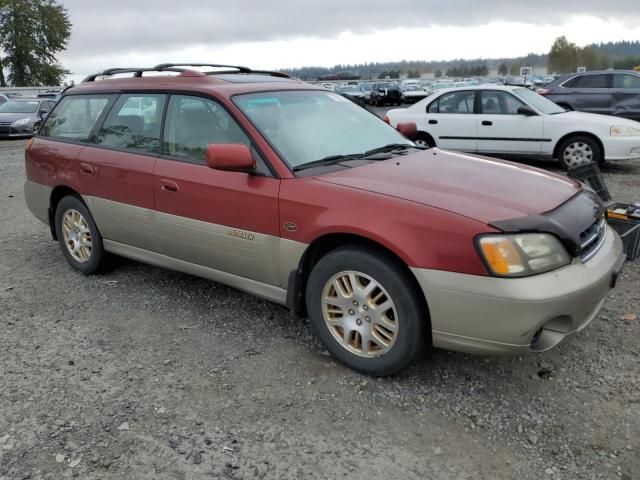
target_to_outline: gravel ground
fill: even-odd
[[[334,362],[313,338],[309,324],[292,316],[287,309],[208,281],[120,259],[108,274],[86,278],[70,269],[44,226],[30,215],[23,201],[23,141],[0,142],[0,479],[57,479],[75,477],[86,479],[252,479],[379,478],[392,479],[509,479],[640,478],[640,262],[628,263],[600,316],[583,332],[550,353],[523,357],[480,357],[433,350],[415,366],[392,378],[374,379],[359,375]],[[640,200],[640,164],[610,165],[603,171],[611,191],[619,201]]]

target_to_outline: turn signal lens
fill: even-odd
[[[35,137],[30,137],[32,138],[28,139],[25,145],[25,150],[28,151],[31,147],[35,139]]]
[[[542,273],[562,267],[570,263],[572,259],[562,244],[555,236],[544,233],[529,233],[525,234],[503,235],[488,235],[480,237],[478,241],[480,252],[492,274],[504,277],[523,277]]]
[[[390,124],[390,120],[388,116],[386,114],[383,119],[384,122],[388,124]]]
[[[493,237],[495,238],[485,238],[480,243],[485,259],[494,273],[503,276],[524,271],[524,264],[514,244],[508,238]]]

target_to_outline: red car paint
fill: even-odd
[[[53,187],[66,186],[78,192],[185,217],[295,240],[309,244],[325,235],[340,233],[358,235],[385,246],[411,266],[480,275],[488,275],[474,247],[474,239],[479,233],[496,231],[489,222],[544,212],[561,204],[579,191],[579,184],[533,168],[437,150],[429,150],[338,172],[297,178],[231,100],[232,95],[259,91],[315,88],[303,83],[233,83],[212,77],[181,75],[177,77],[148,77],[105,80],[78,85],[72,93],[91,93],[134,89],[193,93],[211,97],[223,104],[248,134],[274,172],[276,178],[253,176],[244,173],[213,170],[205,166],[172,161],[147,155],[100,149],[100,165],[95,162],[97,148],[39,138],[26,153],[27,177],[32,180]]]

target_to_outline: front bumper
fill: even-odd
[[[608,137],[604,143],[605,155],[605,160],[640,160],[640,137],[635,137],[631,136],[627,137],[621,136],[623,137]]]
[[[521,354],[546,351],[587,326],[597,315],[605,301],[608,292],[614,284],[624,259],[622,243],[617,234],[609,227],[605,241],[596,255],[584,264],[576,260],[570,265],[554,271],[530,277],[509,279],[479,276],[425,269],[412,268],[427,300],[431,320],[433,343],[435,347],[471,353],[490,354]]]
[[[19,137],[34,136],[34,125],[29,124],[22,126],[14,127],[10,125],[0,125],[0,138],[8,138]]]

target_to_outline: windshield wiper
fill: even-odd
[[[293,171],[298,171],[318,166],[329,165],[339,163],[346,160],[352,160],[361,158],[365,155],[361,154],[350,154],[348,155],[332,155],[316,160],[309,162],[293,167]]]
[[[395,143],[391,143],[374,149],[369,150],[365,152],[364,156],[373,155],[377,153],[391,152],[391,151],[403,149],[404,150],[411,148],[416,148],[411,145]]]

